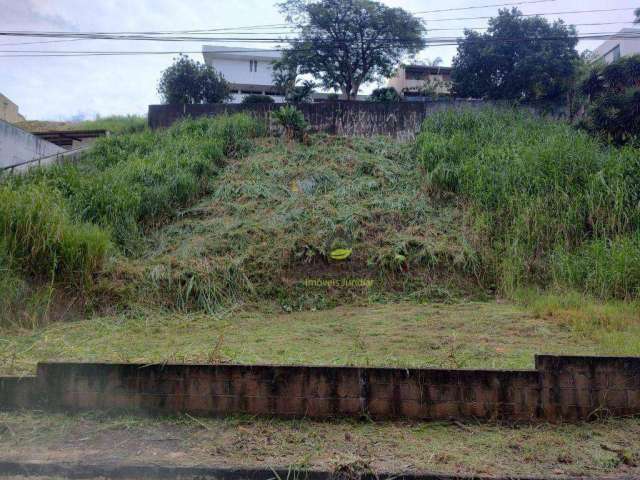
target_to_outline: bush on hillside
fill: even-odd
[[[602,147],[596,140],[564,123],[541,119],[519,111],[486,109],[482,111],[440,112],[425,121],[417,142],[417,153],[426,171],[426,181],[434,191],[459,193],[470,206],[470,216],[485,245],[485,259],[494,269],[494,278],[507,292],[531,282],[546,285],[554,279],[605,296],[609,294],[621,297],[637,295],[640,281],[635,262],[638,257],[637,235],[640,228],[640,152],[630,147],[619,149]],[[606,268],[614,271],[600,277],[592,273],[615,258]],[[619,259],[629,262],[621,269]]]
[[[296,138],[301,139],[303,136],[307,126],[303,113],[291,105],[285,105],[272,112],[272,116],[276,121],[279,124],[283,127],[285,135],[288,139]]]

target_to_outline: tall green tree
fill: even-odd
[[[275,85],[284,92],[285,100],[291,103],[307,103],[312,101],[312,96],[316,87],[316,83],[308,79],[300,81],[298,73],[300,66],[294,63],[295,59],[289,58],[283,58],[273,63],[273,77]]]
[[[592,132],[597,133],[618,144],[640,139],[640,55],[624,56],[613,63],[607,65],[601,64],[595,65],[591,71],[582,82],[581,87],[582,92],[590,101],[581,125]]]
[[[361,86],[382,76],[388,76],[403,57],[417,54],[426,46],[424,36],[426,32],[421,20],[400,8],[391,8],[379,2],[368,0],[287,0],[279,4],[282,12],[286,15],[288,22],[295,26],[298,33],[295,40],[290,40],[291,47],[283,53],[283,64],[296,66],[295,74],[312,74],[325,88],[341,91],[345,99],[352,99],[357,95]]]
[[[171,66],[164,70],[159,81],[158,92],[166,104],[174,104],[220,103],[230,98],[230,90],[228,84],[221,74],[211,67],[196,61],[184,55],[179,55]]]
[[[523,17],[518,8],[500,10],[498,16],[489,20],[489,28],[485,34],[465,29],[465,38],[459,41],[457,55],[453,61],[452,81],[455,96],[514,100],[527,103],[564,101],[563,97],[570,88],[575,74],[579,58],[576,49],[577,41],[575,27],[565,25],[560,19],[552,23],[541,17]]]

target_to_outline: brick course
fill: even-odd
[[[0,378],[0,409],[37,408],[56,410],[123,410],[159,414],[226,415],[230,414],[275,415],[285,417],[370,417],[376,419],[412,418],[425,420],[470,419],[517,421],[555,421],[588,419],[601,414],[627,415],[640,413],[640,358],[610,357],[563,357],[542,355],[536,357],[536,370],[472,370],[240,365],[166,365],[52,363],[39,363],[36,377],[16,378]]]

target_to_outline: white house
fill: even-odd
[[[609,64],[617,60],[621,57],[636,54],[640,54],[640,29],[629,28],[625,28],[608,38],[604,43],[594,50],[595,57],[595,61],[603,60],[605,64]]]
[[[214,45],[205,45],[202,50],[205,63],[221,73],[231,85],[232,93],[232,103],[240,103],[245,96],[252,94],[260,94],[272,96],[276,102],[284,102],[283,92],[274,85],[273,74],[273,62],[281,58],[281,51],[250,48],[218,46]]]

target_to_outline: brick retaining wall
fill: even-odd
[[[419,131],[421,124],[428,115],[444,109],[455,109],[487,105],[485,101],[473,100],[451,100],[447,101],[404,102],[388,104],[368,102],[344,101],[299,104],[295,106],[304,114],[310,128],[314,131],[343,135],[358,135],[367,136],[380,134],[402,137],[410,137]],[[242,105],[238,104],[197,104],[195,105],[150,105],[148,112],[148,124],[153,129],[166,127],[183,118],[188,117],[214,116],[227,113],[247,112],[268,121],[271,111],[281,107],[277,104]]]
[[[598,414],[627,415],[640,413],[640,358],[536,356],[536,370],[473,370],[231,365],[159,365],[44,363],[38,365],[37,377],[0,379],[0,408],[39,408],[55,410],[130,410],[156,414],[226,415],[231,414],[274,415],[286,417],[354,417],[369,416],[375,419],[409,418],[431,420],[475,418],[484,420],[531,421],[545,420],[552,421],[588,419]]]

